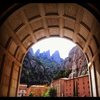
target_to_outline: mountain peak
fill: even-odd
[[[39,49],[35,52],[35,56],[39,56],[40,52],[40,49]]]
[[[56,50],[52,55],[52,60],[56,61],[57,63],[61,63],[61,60],[60,55],[58,50]]]
[[[29,48],[29,51],[33,57],[34,53],[34,52],[32,48]]]
[[[49,57],[50,59],[50,50],[49,50],[45,52],[48,59]]]
[[[57,49],[52,55],[52,56],[56,56],[60,57],[59,51]]]

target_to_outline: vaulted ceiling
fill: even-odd
[[[99,42],[100,36],[100,24],[98,20],[93,14],[83,7],[76,3],[29,3],[18,9],[13,12],[13,10],[11,10],[13,7],[9,9],[4,13],[2,15],[1,20],[0,35],[0,62],[1,66],[0,67],[2,73],[0,73],[2,77],[1,78],[1,86],[5,86],[5,85],[10,84],[10,88],[6,86],[6,91],[9,94],[4,94],[7,95],[13,95],[13,90],[16,90],[18,82],[19,70],[21,67],[22,61],[30,46],[35,43],[39,40],[45,38],[47,38],[53,36],[57,36],[69,39],[77,44],[78,44],[85,54],[89,63],[89,67],[94,61],[94,66],[98,66],[100,62],[99,56],[100,58],[100,40]],[[12,81],[16,83],[15,84],[11,84],[9,80],[12,76]],[[14,71],[11,72],[11,68],[15,68]],[[8,14],[6,17],[4,17],[7,12]],[[4,81],[4,79],[8,79],[8,81]],[[1,94],[3,92],[2,88],[1,90]],[[8,12],[11,11],[10,14]],[[16,75],[13,74],[17,73],[16,74]],[[13,65],[14,67],[11,66]],[[8,88],[8,92],[7,91]]]

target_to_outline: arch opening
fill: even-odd
[[[71,3],[62,4],[64,3],[58,4],[53,3],[55,4],[50,3],[46,4],[47,5],[41,3],[37,4],[38,3],[34,4],[30,3],[30,4],[24,6],[17,10],[7,18],[0,28],[1,37],[0,38],[0,72],[1,70],[0,77],[0,89],[1,87],[0,94],[2,96],[16,96],[17,94],[18,84],[19,80],[19,76],[21,69],[22,62],[24,57],[27,52],[28,48],[34,43],[36,43],[39,39],[43,38],[47,38],[53,36],[66,37],[68,38],[77,44],[82,48],[82,50],[86,56],[88,61],[88,66],[90,74],[91,86],[91,96],[100,96],[100,89],[99,85],[100,81],[100,68],[99,70],[100,62],[99,58],[100,54],[100,40],[99,42],[100,33],[99,35],[100,30],[99,28],[100,24],[94,16],[87,10],[79,5],[74,3],[70,4]]]
[[[66,92],[62,92],[65,91],[66,91],[66,89],[71,88],[73,89],[73,85],[70,87],[65,87],[69,84],[72,84],[71,81],[77,78],[77,84],[79,84],[77,90],[78,88],[78,96],[84,96],[82,95],[89,96],[90,96],[90,84],[89,79],[88,66],[86,58],[81,49],[69,40],[64,38],[56,37],[50,37],[52,38],[48,38],[40,40],[37,43],[30,47],[23,61],[22,65],[22,69],[20,79],[18,94],[18,96],[22,96],[23,93],[23,97],[24,96],[28,96],[32,93],[35,96],[44,96],[38,91],[46,92],[38,89],[40,88],[39,87],[44,86],[44,88],[46,88],[48,84],[48,88],[50,88],[52,83],[53,85],[54,83],[54,81],[59,81],[59,79],[69,79],[69,83],[64,86],[64,90],[63,91],[60,89],[58,90],[57,91],[57,96],[62,96],[61,94],[64,94],[64,96],[73,96],[68,94],[73,94],[70,90],[68,93]],[[83,85],[79,83],[82,81],[84,83],[83,86],[86,90],[86,94],[82,93],[83,90],[80,91],[80,87]],[[27,86],[27,90],[22,90],[26,92],[22,92],[21,86],[22,87],[24,88],[26,86]],[[57,87],[54,86],[54,88],[58,89],[57,88]],[[86,82],[87,86],[84,85]],[[63,86],[61,87],[58,86],[59,89],[60,87],[63,88]],[[59,91],[60,91],[60,95],[58,92]],[[61,85],[61,83],[60,82],[59,85]],[[58,83],[55,83],[55,84],[59,84]],[[64,81],[68,82],[66,80]],[[34,88],[36,88],[37,86],[37,89]],[[45,73],[44,71],[45,69]],[[83,77],[83,81],[82,79]],[[76,83],[76,80],[75,81]],[[37,91],[39,92],[36,92]]]

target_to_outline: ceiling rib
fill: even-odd
[[[91,31],[90,29],[89,35],[87,39],[86,43],[83,49],[83,53],[85,53],[87,48],[90,41],[93,36],[94,32],[93,31],[94,27],[93,29],[94,25],[93,27],[94,24],[92,24]],[[94,21],[93,20],[93,22],[94,22]]]
[[[0,44],[0,48],[3,52],[1,53],[6,54],[6,56],[10,58],[10,60],[14,61],[18,66],[21,66],[21,63],[13,56]]]
[[[36,41],[35,35],[34,35],[30,24],[29,23],[28,18],[26,16],[24,11],[21,11],[23,18],[24,21],[26,26],[28,27],[30,36],[31,36],[34,43],[36,43],[37,39]]]
[[[80,27],[80,21],[82,20],[84,11],[83,9],[79,9],[77,13],[76,18],[74,30],[73,39],[74,42],[77,42],[77,33],[79,33]],[[81,15],[81,13],[82,13],[82,14]]]
[[[43,23],[47,37],[49,37],[49,32],[47,23],[45,14],[45,10],[42,3],[38,4],[38,5],[40,12],[41,17],[42,16]]]
[[[60,25],[60,37],[63,37],[63,25],[64,27],[63,23],[64,24],[63,20],[64,10],[64,4],[60,3],[62,4],[58,4],[58,11],[60,19],[59,25],[60,23],[59,27]]]
[[[92,58],[89,63],[89,66],[87,67],[91,67],[91,66],[94,60],[95,62],[96,58],[100,53],[100,46],[99,48],[95,54]]]
[[[9,34],[13,39],[16,43],[17,44],[20,46],[24,53],[27,51],[23,44],[21,42],[17,35],[14,33],[10,26],[9,22],[6,23],[9,25],[6,25],[8,28],[10,32],[8,32]]]

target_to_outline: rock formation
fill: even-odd
[[[73,47],[75,48],[71,48],[73,49],[69,52],[69,56],[65,59],[64,64],[64,68],[72,70],[69,76],[69,78],[76,77],[82,75],[84,75],[88,73],[87,61],[85,57],[85,56],[81,50],[78,46]]]

